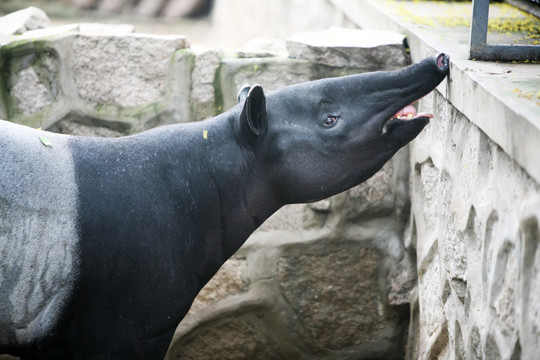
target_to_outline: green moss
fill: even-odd
[[[223,70],[223,65],[221,62],[220,64],[216,70],[213,83],[214,85],[214,105],[215,109],[214,114],[216,115],[222,113],[224,110],[224,103],[222,86],[221,79],[221,74]]]
[[[0,57],[1,61],[0,66],[0,93],[2,104],[3,116],[9,120],[16,114],[17,107],[15,101],[12,97],[10,87],[13,82],[12,80],[12,76],[21,70],[33,64],[36,56],[36,52],[35,42],[31,40],[23,40],[19,41],[15,41],[0,48]]]
[[[12,78],[22,70],[31,66],[35,68],[36,72],[42,83],[47,84],[51,82],[50,71],[43,71],[49,66],[42,63],[47,58],[58,57],[56,51],[49,44],[47,39],[25,39],[14,41],[0,48],[0,93],[3,110],[8,117],[13,116],[16,111],[16,105],[10,94],[10,86],[16,81]]]
[[[388,11],[397,17],[402,21],[421,26],[430,27],[465,27],[469,28],[471,26],[472,6],[470,2],[424,1],[415,0],[411,1],[387,0],[385,2]],[[540,20],[534,16],[526,13],[506,3],[494,3],[490,5],[490,17],[488,23],[488,32],[494,34],[512,37],[512,42],[517,43],[521,43],[538,44],[540,37]]]

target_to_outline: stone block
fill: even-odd
[[[539,223],[540,215],[528,217],[522,221],[521,228],[521,234],[523,242],[520,271],[521,277],[519,294],[521,298],[521,312],[519,322],[519,331],[521,339],[521,348],[523,359],[536,357],[540,351],[540,344],[538,340],[540,336],[540,302],[537,300],[540,299],[540,249],[538,245],[540,238],[540,228]]]
[[[403,45],[404,35],[393,32],[336,28],[331,28],[327,30],[298,33],[286,40],[287,49],[290,57],[308,60],[315,63],[336,67],[376,68],[381,69],[391,66],[405,66],[407,61]]]
[[[236,95],[243,85],[261,84],[265,92],[273,91],[285,86],[307,81],[311,80],[311,70],[308,62],[299,60],[294,61],[286,58],[275,58],[259,58],[249,59],[223,58],[220,70],[220,80],[221,88],[217,90],[220,96],[221,110],[225,111],[237,104]]]
[[[4,101],[2,114],[6,119],[18,115],[22,123],[35,127],[41,126],[39,119],[33,119],[34,115],[38,114],[47,109],[56,102],[61,94],[61,87],[58,77],[60,70],[60,60],[57,53],[43,42],[23,40],[13,44],[9,44],[3,47],[3,53],[0,67],[6,71],[6,82],[3,86],[7,96],[2,100]]]
[[[216,104],[215,93],[216,75],[221,63],[222,51],[213,49],[196,47],[198,48],[193,48],[195,55],[195,60],[191,76],[191,121],[197,121],[208,117],[215,116],[218,112]]]
[[[411,158],[414,170],[411,191],[412,207],[417,245],[416,251],[419,263],[418,272],[418,288],[420,311],[419,336],[416,340],[418,349],[431,349],[426,353],[420,354],[419,359],[427,359],[436,354],[436,358],[504,359],[533,358],[539,351],[537,344],[539,319],[535,314],[540,313],[538,305],[540,283],[537,276],[540,262],[537,249],[540,195],[540,186],[489,138],[438,94],[434,93],[431,98],[433,111],[438,123],[433,122],[411,145]],[[445,326],[449,334],[440,332]]]
[[[246,277],[245,271],[247,266],[245,259],[234,257],[223,264],[219,271],[214,276],[205,286],[200,292],[192,305],[190,311],[195,312],[210,304],[218,301],[247,291],[249,287],[249,281]]]
[[[361,350],[362,355],[358,355],[357,359],[380,358],[389,358],[399,357],[400,350],[393,346],[400,335],[401,328],[398,313],[387,305],[385,290],[380,288],[380,278],[381,255],[375,250],[356,243],[348,242],[339,242],[289,248],[277,261],[278,272],[277,279],[288,304],[292,307],[316,348],[336,351]],[[380,354],[381,348],[386,348],[386,353]]]
[[[185,36],[153,36],[137,34],[122,34],[114,36],[93,36],[79,35],[73,40],[72,49],[73,73],[76,86],[80,98],[90,103],[114,105],[123,108],[132,108],[158,102],[164,97],[167,91],[169,70],[172,57],[177,50],[187,47]]]
[[[112,24],[90,23],[81,23],[79,26],[79,31],[82,35],[91,36],[113,36],[123,34],[130,34],[135,32],[135,27],[130,24]]]
[[[0,66],[7,74],[7,81],[4,86],[8,96],[3,97],[0,115],[4,118],[34,127],[50,128],[74,134],[92,134],[91,128],[96,127],[95,134],[116,136],[141,131],[158,125],[189,120],[191,115],[189,104],[191,89],[192,54],[185,49],[188,45],[184,36],[169,36],[132,34],[133,27],[122,25],[74,24],[26,32],[2,48],[3,54]]]
[[[306,205],[304,204],[291,204],[283,207],[279,210],[262,224],[258,230],[259,231],[286,230],[301,230],[303,227],[303,222],[304,212]]]
[[[437,243],[435,243],[425,258],[419,259],[421,262],[419,267],[418,282],[419,305],[420,311],[420,322],[422,325],[422,329],[428,337],[432,337],[444,320],[443,305],[443,293],[447,291],[442,285],[440,263]]]
[[[11,13],[4,16],[0,17],[0,34],[21,34],[29,30],[39,29],[49,27],[51,24],[50,20],[44,11],[35,7],[28,7],[28,8]]]
[[[241,48],[236,51],[237,56],[240,58],[254,58],[277,57],[286,57],[288,53],[284,41],[279,39],[265,38],[256,38],[251,40],[244,44]]]
[[[209,360],[218,359],[243,360],[255,359],[268,360],[290,358],[297,358],[298,354],[284,352],[283,342],[279,341],[286,334],[279,330],[279,326],[276,322],[277,315],[273,310],[263,306],[253,306],[244,308],[239,311],[230,313],[215,319],[210,323],[202,324],[180,340],[174,342],[170,348],[166,359]]]
[[[23,69],[17,74],[15,82],[12,88],[12,95],[16,100],[18,109],[22,112],[23,115],[28,116],[52,104],[56,95],[52,93],[55,89],[50,86],[55,84],[42,83],[33,67],[28,67]]]

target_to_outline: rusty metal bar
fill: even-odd
[[[472,0],[473,7],[471,24],[470,47],[470,58],[479,60],[504,61],[540,60],[540,46],[528,45],[493,45],[487,44],[487,35],[489,12],[489,0]]]

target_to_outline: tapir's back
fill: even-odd
[[[77,191],[71,154],[68,145],[69,137],[40,131],[0,120],[0,251],[2,260],[0,264],[0,349],[16,344],[21,345],[41,338],[51,332],[70,297],[76,280],[77,268],[77,234],[76,227],[77,205]]]

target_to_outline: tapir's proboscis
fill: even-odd
[[[449,56],[440,54],[397,71],[367,73],[307,82],[283,88],[265,95],[261,86],[243,87],[238,96],[239,104],[222,114],[205,121],[163,126],[134,135],[117,138],[95,138],[55,134],[0,120],[0,351],[27,359],[163,360],[176,327],[188,311],[196,295],[222,265],[270,215],[286,204],[316,201],[349,189],[371,177],[401,148],[415,138],[432,118],[431,114],[417,113],[411,104],[433,90],[449,72]]]

